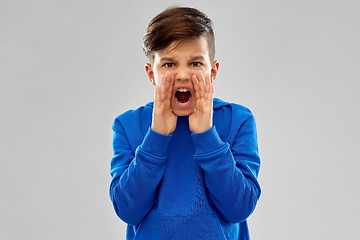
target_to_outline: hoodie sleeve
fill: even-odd
[[[141,144],[136,149],[135,154],[132,150],[126,133],[120,121],[116,119],[113,125],[113,144],[114,156],[111,161],[111,172],[112,180],[110,186],[110,197],[117,215],[125,222],[131,225],[136,225],[140,223],[143,218],[151,208],[154,202],[156,189],[164,173],[166,154],[171,135],[162,135],[155,132],[149,128]]]
[[[253,211],[260,196],[260,187],[257,178],[260,166],[260,161],[258,153],[257,138],[255,122],[253,115],[251,114],[237,130],[235,139],[231,146],[226,142],[222,141],[217,132],[215,126],[209,130],[202,133],[192,134],[193,141],[195,146],[195,153],[194,158],[204,171],[205,179],[205,183],[212,201],[225,220],[235,223],[245,221]]]

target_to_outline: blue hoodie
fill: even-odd
[[[113,124],[113,144],[114,156],[111,162],[111,172],[110,196],[116,213],[127,225],[126,239],[147,240],[192,239],[203,240],[242,240],[249,239],[249,233],[246,220],[253,211],[260,196],[260,188],[257,178],[260,166],[260,161],[258,153],[256,126],[254,118],[250,110],[242,106],[225,102],[219,99],[214,99],[213,127],[208,131],[201,133],[192,133],[189,128],[188,116],[178,117],[176,129],[171,135],[161,135],[151,130],[153,103],[148,104],[135,110],[130,110],[117,117]]]

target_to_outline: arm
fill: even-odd
[[[116,120],[113,125],[113,142],[114,156],[111,162],[111,172],[112,180],[110,186],[110,195],[115,211],[120,218],[125,222],[132,225],[136,225],[140,223],[143,218],[152,207],[155,199],[156,189],[163,175],[165,168],[165,163],[167,147],[172,135],[161,135],[149,129],[145,136],[141,145],[136,150],[133,154],[125,132],[119,120]]]
[[[167,73],[161,77],[160,85],[155,86],[155,96],[151,127],[147,132],[142,143],[136,150],[134,155],[124,129],[120,121],[115,121],[113,127],[114,132],[113,137],[113,142],[114,156],[111,163],[111,169],[112,181],[110,187],[110,194],[116,213],[123,221],[133,225],[138,225],[154,204],[156,193],[156,189],[165,171],[165,163],[167,150],[172,134],[176,127],[177,117],[171,112],[170,105],[173,90],[174,78]],[[138,134],[134,128],[129,134]]]
[[[196,151],[194,157],[200,167],[204,170],[205,180],[205,184],[209,192],[210,197],[216,208],[227,221],[232,222],[240,222],[246,219],[253,211],[260,196],[260,187],[257,180],[257,177],[260,165],[260,161],[258,153],[255,122],[252,114],[240,127],[233,143],[231,147],[220,139],[215,127],[205,132],[196,134],[193,133],[192,136]]]

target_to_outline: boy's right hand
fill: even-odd
[[[171,102],[173,95],[174,81],[174,77],[167,72],[165,76],[163,74],[160,78],[160,85],[155,85],[155,96],[153,113],[151,129],[156,132],[164,135],[168,135],[174,132],[176,127],[177,120],[177,116],[172,112],[171,107]]]

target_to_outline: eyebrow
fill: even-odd
[[[190,56],[190,61],[198,60],[200,61],[204,61],[205,58],[203,56],[199,55],[200,56]],[[171,62],[175,61],[175,58],[173,57],[164,57],[160,58],[161,63],[162,62],[167,61]]]
[[[193,56],[189,59],[192,61],[195,60],[199,60],[203,61],[205,58],[203,56],[199,55],[200,56]]]
[[[159,60],[161,61],[174,61],[174,58],[170,57],[164,57]]]

